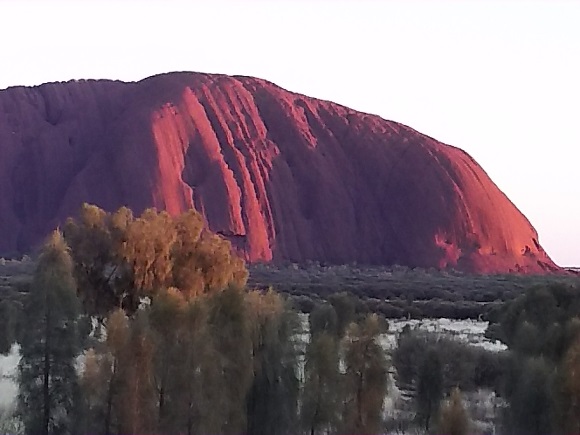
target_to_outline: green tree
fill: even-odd
[[[515,363],[517,372],[511,375],[516,378],[511,381],[515,387],[512,393],[507,397],[509,404],[509,410],[507,424],[510,433],[525,435],[542,435],[553,433],[555,428],[552,419],[553,412],[552,381],[552,371],[546,361],[541,358],[524,358]]]
[[[75,368],[75,360],[80,352],[80,339],[77,328],[79,313],[79,303],[76,293],[76,286],[73,275],[73,263],[67,246],[60,232],[54,231],[45,243],[39,257],[30,293],[24,309],[24,321],[26,325],[21,335],[20,344],[21,359],[18,368],[18,377],[20,390],[18,398],[18,408],[28,434],[70,434],[72,425],[71,418],[74,403],[77,393],[77,376]]]
[[[340,338],[344,337],[350,324],[355,321],[356,313],[356,308],[355,299],[348,292],[341,292],[329,296],[328,300],[336,312],[337,318],[337,333]]]
[[[308,319],[309,323],[310,334],[315,335],[319,333],[325,332],[340,338],[341,336],[339,332],[338,317],[335,308],[330,304],[325,303],[323,304],[317,304],[311,312]]]
[[[214,386],[220,393],[219,402],[211,405],[221,407],[220,411],[223,416],[219,433],[228,434],[235,434],[242,433],[246,427],[246,400],[249,389],[252,383],[253,373],[251,323],[244,292],[236,287],[229,287],[222,291],[214,294],[209,300],[208,325],[210,338],[216,351],[215,368],[219,374],[219,385]]]
[[[187,302],[181,293],[177,289],[171,288],[160,293],[151,307],[147,312],[152,334],[153,346],[154,379],[157,393],[158,415],[158,425],[160,432],[166,433],[170,428],[174,419],[170,411],[170,404],[176,400],[179,395],[178,386],[171,382],[171,377],[175,376],[175,369],[179,366],[184,350],[184,344],[182,339]]]
[[[514,433],[544,433],[561,429],[565,433],[569,427],[574,427],[574,421],[570,414],[573,407],[568,366],[568,356],[580,331],[580,322],[577,317],[580,310],[580,294],[577,287],[558,285],[535,286],[506,305],[494,315],[486,333],[488,337],[500,339],[508,346],[511,357],[506,372],[504,387],[502,393],[509,403],[505,417],[505,425]]]
[[[351,325],[345,338],[345,360],[346,372],[345,376],[346,396],[346,401],[343,421],[345,433],[379,433],[381,428],[383,403],[387,392],[388,382],[388,372],[387,361],[383,350],[378,342],[381,331],[381,320],[373,314],[368,316],[360,323]]]
[[[407,324],[398,336],[396,349],[393,354],[393,364],[396,370],[397,382],[400,387],[407,389],[413,389],[415,384],[419,365],[424,357],[425,352],[429,348],[428,344],[430,340],[428,335],[422,333],[422,331],[414,330]]]
[[[426,353],[418,369],[416,384],[415,401],[416,399],[417,415],[427,432],[431,427],[432,420],[437,414],[439,410],[439,406],[444,393],[443,378],[443,367],[438,353],[435,348],[430,348]]]
[[[157,429],[159,433],[212,433],[220,430],[224,415],[220,401],[224,399],[221,391],[224,387],[215,363],[219,358],[209,334],[207,319],[206,299],[202,297],[195,297],[188,300],[183,293],[174,288],[159,292],[153,304],[142,313],[148,318],[153,348],[153,376],[155,387],[158,420]]]
[[[247,432],[255,435],[278,434],[289,434],[295,432],[297,423],[297,410],[299,383],[297,375],[298,367],[298,355],[295,341],[297,332],[298,318],[286,306],[281,296],[271,291],[265,294],[253,291],[246,296],[249,314],[252,319],[252,337],[253,379],[247,398]]]
[[[160,433],[183,433],[189,435],[201,433],[221,433],[225,421],[231,406],[223,376],[223,363],[216,363],[221,360],[218,350],[214,344],[210,326],[208,322],[208,305],[206,297],[192,299],[186,304],[182,316],[183,322],[179,339],[179,349],[182,356],[170,370],[167,386],[165,420],[167,424],[160,429]]]
[[[16,301],[12,301],[8,299],[0,301],[0,354],[7,354],[11,351],[12,345],[16,340],[17,336],[19,313],[20,315],[20,306]]]
[[[324,330],[312,335],[306,350],[305,363],[305,377],[303,389],[301,412],[301,418],[304,429],[312,435],[319,433],[334,433],[339,425],[342,400],[340,365],[339,346],[337,336]]]
[[[507,345],[510,350],[523,355],[547,358],[554,362],[560,362],[575,337],[575,332],[570,328],[571,324],[580,311],[580,293],[577,288],[557,284],[555,285],[533,287],[512,301],[504,305],[500,311],[496,313],[486,332],[487,337],[500,340]]]
[[[445,392],[457,387],[464,391],[472,391],[478,388],[488,388],[497,389],[503,381],[503,371],[508,352],[501,352],[489,351],[482,348],[465,343],[453,338],[442,336],[438,333],[405,327],[398,336],[397,345],[392,355],[393,364],[396,370],[396,377],[398,385],[405,389],[411,390],[415,388],[418,372],[428,350],[433,348],[439,356],[443,372],[443,384]]]

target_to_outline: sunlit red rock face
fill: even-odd
[[[88,81],[48,84],[33,88],[10,88],[0,92],[0,253],[25,252],[34,247],[49,230],[77,211],[82,202],[95,203],[110,211],[126,204],[138,212],[149,205],[175,213],[194,207],[206,217],[211,229],[227,237],[251,261],[294,261],[316,260],[331,263],[401,264],[411,266],[453,268],[477,272],[544,272],[557,268],[538,244],[537,232],[470,156],[461,150],[440,143],[408,127],[332,103],[291,93],[261,79],[190,73],[175,73],[152,77],[137,83]]]

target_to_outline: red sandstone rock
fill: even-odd
[[[408,127],[332,103],[291,93],[261,79],[190,73],[175,73],[152,77],[137,83],[87,81],[47,84],[32,88],[16,87],[0,92],[0,253],[30,251],[49,230],[77,211],[82,202],[94,203],[110,211],[126,204],[137,212],[150,205],[176,214],[193,206],[205,216],[211,229],[229,238],[250,261],[315,260],[334,263],[398,264],[412,266],[452,268],[477,272],[541,272],[558,269],[538,244],[537,232],[471,157],[461,150],[440,143]]]

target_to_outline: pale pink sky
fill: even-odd
[[[580,128],[580,1],[487,0],[367,1],[362,0],[162,1],[62,1],[0,0],[0,34],[1,48],[0,89],[15,85],[36,85],[44,82],[86,78],[137,80],[156,73],[183,70],[249,75],[268,79],[290,90],[329,100],[404,123],[439,140],[462,148],[474,157],[538,230],[541,244],[560,265],[580,265]]]

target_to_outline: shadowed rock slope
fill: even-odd
[[[291,93],[261,79],[193,73],[170,73],[131,83],[108,81],[78,81],[46,84],[36,87],[14,87],[0,92],[0,253],[25,252],[34,247],[49,230],[77,211],[82,202],[94,203],[110,211],[126,204],[137,212],[151,205],[175,214],[193,206],[204,215],[211,229],[230,239],[249,261],[320,261],[334,263],[396,264],[425,267],[452,268],[476,272],[542,272],[557,269],[538,243],[537,232],[471,157],[462,150],[443,144],[408,127],[329,102]]]

